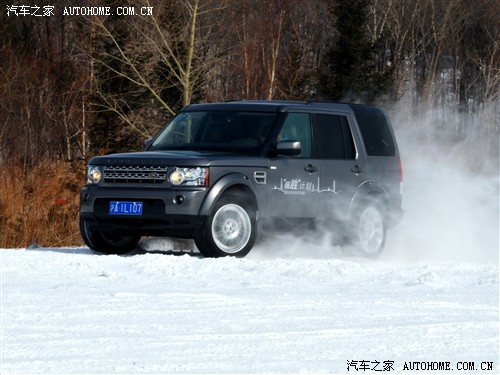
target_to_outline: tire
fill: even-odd
[[[357,210],[353,218],[349,223],[348,233],[349,233],[347,240],[342,246],[343,251],[349,254],[357,255],[369,258],[375,258],[379,256],[385,247],[387,226],[385,216],[381,205],[373,201],[367,201]]]
[[[86,221],[80,217],[80,229],[81,235],[85,243],[91,250],[105,254],[125,254],[133,250],[137,245],[141,237],[139,236],[130,236],[114,235],[92,230]]]
[[[216,203],[212,215],[208,217],[202,226],[201,230],[195,235],[195,243],[201,253],[206,257],[221,257],[226,256],[243,257],[249,253],[255,243],[257,231],[257,226],[255,209],[246,204],[243,198],[232,196],[223,197]]]

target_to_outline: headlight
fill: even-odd
[[[174,171],[169,175],[169,180],[173,185],[178,186],[208,186],[208,168],[202,168],[198,167],[194,168],[182,168],[176,167]]]
[[[102,174],[100,170],[97,166],[88,166],[87,171],[87,184],[96,184],[101,180]]]

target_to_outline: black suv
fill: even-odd
[[[134,249],[142,236],[165,236],[194,239],[199,251],[206,257],[245,256],[253,247],[259,230],[265,230],[280,222],[325,229],[335,233],[340,245],[361,255],[374,257],[382,251],[386,238],[386,229],[399,222],[402,216],[402,169],[397,145],[387,114],[379,108],[342,103],[269,101],[238,101],[222,103],[189,105],[181,111],[151,140],[145,142],[145,151],[95,157],[88,163],[86,184],[81,191],[80,230],[86,244],[96,252],[120,254]]]

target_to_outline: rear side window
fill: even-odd
[[[355,159],[355,147],[346,117],[341,115],[321,114],[314,114],[314,132],[315,154],[316,157],[322,159]]]
[[[376,108],[371,108],[352,106],[352,108],[356,116],[368,155],[377,156],[395,156],[395,145],[393,137],[386,118],[383,112]]]

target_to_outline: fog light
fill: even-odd
[[[179,205],[184,203],[185,199],[185,197],[181,195],[176,196],[173,200],[173,203]]]

